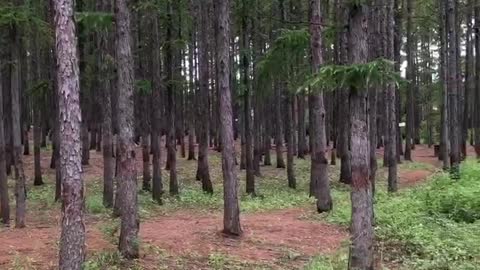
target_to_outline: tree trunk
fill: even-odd
[[[102,92],[102,117],[101,130],[104,166],[103,171],[103,203],[105,207],[109,208],[113,207],[114,199],[114,169],[113,144],[113,134],[112,111],[111,95],[112,83],[108,75],[112,73],[111,68],[107,63],[107,58],[110,53],[112,53],[112,37],[106,30],[99,33],[98,47],[100,50],[100,55],[98,64],[99,72],[105,76],[99,78],[100,87]],[[111,1],[107,0],[102,0],[100,10],[103,12],[111,12],[112,10]]]
[[[249,76],[250,76],[249,63],[250,62],[248,53],[250,41],[249,40],[247,10],[247,4],[246,0],[242,0],[242,7],[241,30],[241,41],[240,50],[243,52],[241,56],[241,73],[244,92],[243,91],[244,107],[244,119],[245,141],[246,181],[246,190],[247,194],[255,195],[255,180],[253,158],[253,148],[252,119],[251,96]]]
[[[154,47],[152,51],[152,79],[153,85],[152,102],[155,106],[152,106],[152,124],[151,122],[152,130],[151,138],[152,150],[152,165],[153,169],[152,188],[152,197],[157,203],[162,204],[163,185],[162,182],[161,159],[161,135],[162,113],[162,91],[165,89],[162,89],[161,64],[160,48],[156,48]],[[154,16],[152,25],[153,41],[154,44],[161,44],[158,21],[158,16]]]
[[[174,85],[173,85],[175,70],[174,72],[175,64],[173,42],[173,8],[170,0],[167,3],[167,24],[165,52],[165,64],[167,93],[167,111],[168,123],[167,156],[169,167],[169,178],[170,180],[169,191],[171,195],[177,195],[179,192],[177,177],[176,159],[175,120],[175,113],[176,109],[175,100]]]
[[[13,142],[13,156],[15,172],[15,195],[16,203],[15,228],[21,228],[25,227],[26,195],[25,182],[25,178],[23,166],[22,155],[23,151],[21,142],[22,132],[21,134],[20,103],[20,82],[21,78],[20,71],[20,49],[21,45],[19,29],[15,26],[12,26],[11,31],[13,44],[12,51],[11,80],[11,106],[12,127],[11,134]]]
[[[474,146],[477,157],[477,159],[480,159],[480,6],[476,4],[475,11],[475,54],[476,58],[475,61],[476,70],[475,75],[475,96],[474,94],[475,99],[474,104],[475,104],[474,109]]]
[[[36,105],[38,104],[34,105],[35,109],[34,114],[33,112],[34,122],[33,132],[34,156],[34,185],[36,186],[43,185],[42,173],[41,168],[41,158],[40,154],[41,146],[41,112],[39,108],[36,107],[40,105]]]
[[[339,89],[340,101],[339,106],[342,110],[339,110],[339,125],[338,144],[337,148],[341,159],[340,178],[340,182],[347,184],[351,184],[352,175],[351,174],[351,164],[350,141],[349,93],[348,89]],[[344,26],[348,24],[348,10],[343,1],[337,0],[337,20],[338,28],[343,30],[338,35],[336,48],[337,58],[337,64],[342,65],[348,64],[348,42],[347,37],[348,33],[348,29]]]
[[[54,1],[55,15],[56,47],[58,94],[60,125],[60,165],[57,169],[61,170],[62,180],[62,228],[60,242],[59,269],[82,269],[85,256],[85,235],[84,212],[84,186],[82,177],[81,154],[80,127],[82,119],[80,105],[79,65],[77,55],[77,42],[75,31],[73,1],[69,0]]]
[[[218,86],[220,98],[220,109],[221,133],[220,137],[222,141],[222,167],[224,182],[224,225],[223,232],[229,235],[241,235],[242,231],[240,223],[240,213],[238,199],[238,181],[235,163],[235,154],[233,130],[233,116],[231,96],[230,83],[229,45],[230,29],[229,16],[230,18],[230,0],[215,0],[215,14],[216,22],[219,28],[216,34],[218,74]]]
[[[314,93],[309,96],[310,108],[310,137],[312,141],[311,158],[310,194],[314,194],[317,199],[317,211],[320,213],[330,211],[333,205],[330,190],[328,175],[328,162],[325,155],[326,149],[326,144],[325,121],[326,115],[323,96],[323,93]],[[322,13],[320,0],[310,0],[310,30],[311,37],[310,46],[312,58],[312,72],[317,73],[323,64],[322,20]],[[318,92],[318,89],[313,90]]]
[[[276,167],[279,168],[285,168],[285,162],[283,156],[283,151],[282,118],[281,111],[282,97],[281,92],[278,81],[274,86],[275,96],[275,104],[274,108],[275,112],[275,129],[274,134],[275,138],[276,158]]]
[[[416,41],[414,40],[413,25],[413,0],[407,0],[406,10],[407,22],[407,43],[406,47],[407,57],[407,73],[406,78],[409,82],[408,81],[407,104],[406,102],[407,110],[407,116],[405,138],[406,139],[404,156],[405,160],[412,161],[412,157],[411,152],[412,148],[412,144],[415,122],[414,112],[415,104],[415,85],[414,48]]]
[[[4,123],[3,118],[4,120],[3,101],[3,89],[2,73],[0,69],[0,204],[1,208],[0,209],[0,213],[2,221],[1,221],[4,225],[8,226],[10,222],[10,212],[9,197],[7,176],[6,167],[5,139],[4,134],[5,134]],[[0,59],[0,66],[2,66],[1,57]]]
[[[298,158],[304,159],[308,151],[307,152],[306,134],[305,113],[305,94],[301,94],[297,96],[298,106]]]
[[[450,160],[452,176],[454,178],[459,177],[460,147],[459,143],[460,141],[459,135],[460,135],[459,123],[458,96],[458,90],[457,59],[457,48],[456,15],[455,8],[456,10],[457,0],[447,0],[448,2],[447,10],[448,56],[448,98],[449,96],[448,105],[449,125],[450,151]]]
[[[372,207],[372,192],[369,180],[369,150],[368,127],[367,91],[352,86],[350,94],[351,136],[352,158],[351,162],[352,166],[352,186],[351,193],[352,211],[351,234],[351,243],[348,269],[374,269],[374,233],[372,223],[373,210]],[[351,63],[356,64],[366,63],[368,54],[368,47],[367,43],[368,35],[368,21],[369,7],[365,4],[356,4],[351,6],[349,25],[349,51]]]
[[[121,223],[119,245],[119,250],[123,257],[130,259],[138,258],[139,254],[138,236],[139,226],[139,219],[137,211],[137,189],[135,159],[135,149],[133,129],[134,116],[133,107],[134,76],[133,67],[134,67],[131,46],[131,36],[130,13],[126,0],[115,0],[116,44],[117,82],[117,87],[120,93],[118,99],[120,113],[118,116],[119,126],[117,159],[119,159],[119,165],[117,178],[119,191],[119,204],[121,211]]]
[[[388,83],[385,90],[386,120],[386,136],[385,153],[387,157],[388,175],[388,192],[396,192],[398,188],[397,185],[397,149],[396,145],[397,139],[397,130],[396,93],[395,85],[392,83]],[[389,0],[387,7],[386,22],[385,26],[386,46],[384,47],[387,59],[393,60],[395,55],[394,48],[395,32],[394,34],[395,21],[394,23],[395,1]]]
[[[199,145],[198,163],[197,174],[197,179],[202,182],[202,190],[208,193],[213,193],[213,186],[210,177],[208,156],[209,128],[210,130],[209,121],[209,108],[208,104],[209,90],[209,76],[208,43],[208,9],[206,1],[201,1],[200,6],[200,24],[198,53],[199,69],[199,75],[200,85],[198,97],[199,112],[199,119],[202,119],[203,123],[199,127],[198,137]]]
[[[467,26],[466,39],[465,73],[464,103],[463,112],[462,135],[462,153],[463,157],[467,158],[467,147],[468,133],[471,117],[470,110],[472,102],[470,98],[474,92],[474,77],[475,73],[474,64],[474,50],[473,45],[474,39],[472,38],[473,28],[472,22],[473,18],[473,12],[474,8],[473,4],[474,0],[468,0],[466,5],[467,11],[467,17],[466,22]]]
[[[295,143],[294,136],[295,130],[294,126],[293,99],[294,97],[289,93],[287,93],[286,106],[287,117],[286,118],[286,125],[287,147],[287,174],[288,184],[289,188],[296,189],[297,184],[296,181],[294,169],[294,147]]]

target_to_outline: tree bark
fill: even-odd
[[[11,133],[13,144],[13,156],[15,172],[15,197],[16,203],[15,228],[21,228],[25,227],[26,196],[25,179],[22,157],[23,150],[21,142],[22,134],[21,130],[20,107],[20,79],[21,81],[20,51],[21,43],[19,30],[16,26],[12,26],[11,31],[13,45],[12,49],[11,82],[11,108],[12,128]]]
[[[199,40],[198,52],[199,70],[199,75],[200,85],[198,97],[199,111],[199,117],[203,122],[199,129],[198,135],[199,147],[197,177],[202,183],[202,191],[209,193],[213,193],[213,186],[210,177],[208,155],[208,142],[210,125],[209,124],[209,108],[208,104],[209,90],[209,78],[208,43],[208,9],[206,1],[201,1],[200,6]]]
[[[293,99],[295,98],[289,93],[287,93],[286,104],[286,126],[287,148],[287,176],[288,184],[289,188],[296,189],[297,185],[294,169],[294,147],[295,143],[294,136],[295,131],[294,124]]]
[[[458,102],[458,88],[457,61],[457,49],[456,14],[455,10],[457,4],[457,0],[448,0],[447,10],[448,56],[448,79],[447,83],[448,87],[448,98],[449,96],[448,105],[449,124],[450,152],[450,162],[452,175],[453,179],[459,177],[460,147],[460,138]]]
[[[244,92],[243,91],[244,109],[244,121],[245,143],[246,179],[246,190],[247,194],[255,195],[255,181],[253,157],[253,145],[252,122],[251,93],[250,82],[249,78],[250,74],[250,62],[248,53],[250,41],[249,38],[247,17],[248,13],[247,2],[246,0],[242,0],[241,36],[241,41],[240,50],[242,51],[241,58],[241,75]]]
[[[340,176],[340,182],[347,184],[351,184],[352,175],[351,174],[351,164],[350,141],[350,123],[349,100],[349,93],[348,89],[339,89],[340,101],[339,106],[342,110],[339,110],[339,126],[338,149],[341,161]],[[336,12],[338,29],[341,29],[338,35],[336,52],[337,54],[337,64],[342,65],[348,64],[348,38],[347,40],[348,32],[348,10],[343,0],[337,0],[337,14]]]
[[[397,139],[397,125],[396,98],[397,100],[395,85],[392,83],[388,83],[385,90],[386,106],[386,137],[385,152],[387,157],[388,175],[388,192],[396,192],[398,188],[397,183],[397,149],[396,145]],[[387,45],[384,47],[387,59],[394,60],[395,54],[394,50],[395,30],[394,12],[395,12],[395,0],[389,0],[387,7],[385,31]]]
[[[60,125],[60,167],[62,178],[62,228],[60,242],[59,269],[82,269],[85,256],[85,235],[84,212],[84,186],[82,177],[81,154],[80,127],[82,120],[80,105],[79,65],[77,55],[77,40],[75,34],[74,12],[73,1],[69,0],[54,1],[56,41],[57,76]]]
[[[109,54],[113,54],[112,49],[112,38],[107,31],[102,31],[99,35],[99,42],[100,54],[98,66],[101,74],[105,75],[99,78],[100,82],[102,102],[102,117],[101,130],[104,168],[103,169],[103,203],[105,207],[109,208],[113,207],[114,199],[114,169],[113,144],[113,134],[112,111],[111,93],[112,85],[109,76],[104,76],[112,73],[107,60]],[[104,12],[112,12],[111,1],[107,0],[102,0],[100,10]]]
[[[168,125],[167,156],[169,167],[169,191],[171,195],[178,195],[179,189],[177,177],[176,158],[176,147],[175,133],[176,129],[175,114],[176,109],[174,88],[175,73],[174,69],[175,67],[173,41],[173,9],[171,1],[167,1],[167,28],[166,35],[165,56],[166,84],[167,96],[167,109]]]
[[[162,113],[161,103],[163,87],[162,89],[161,66],[161,62],[160,49],[154,47],[152,51],[152,76],[153,88],[152,99],[154,104],[152,112],[152,132],[151,136],[152,152],[152,165],[153,169],[152,188],[152,197],[157,203],[162,204],[163,184],[162,185],[161,151],[161,135]],[[160,44],[160,38],[158,20],[158,16],[154,16],[153,21],[153,27],[152,31],[154,44]]]
[[[126,0],[115,0],[116,43],[117,83],[117,87],[120,93],[118,99],[119,109],[118,122],[119,120],[118,148],[117,158],[119,159],[119,165],[117,177],[119,191],[119,204],[121,211],[121,223],[119,245],[119,250],[123,257],[127,259],[134,259],[139,257],[139,241],[138,237],[139,225],[139,219],[137,211],[137,189],[135,159],[135,145],[133,139],[134,135],[133,131],[134,117],[133,91],[134,85],[133,59],[131,45],[132,36],[131,36],[130,13],[129,8]]]
[[[221,133],[220,137],[222,141],[222,167],[224,182],[224,225],[223,232],[229,235],[233,235],[237,236],[242,234],[240,219],[240,212],[238,200],[238,181],[235,163],[235,154],[233,130],[233,116],[230,85],[229,41],[230,33],[230,0],[215,0],[215,16],[218,29],[216,36],[216,41],[218,53],[217,55],[218,75],[218,86],[220,98],[220,109]]]
[[[414,112],[415,106],[415,97],[414,93],[415,89],[415,78],[414,47],[416,44],[414,39],[413,26],[413,0],[407,0],[406,5],[407,27],[406,25],[407,33],[407,43],[406,47],[407,59],[407,73],[406,78],[409,82],[408,81],[407,104],[406,102],[407,110],[407,116],[405,138],[406,139],[404,156],[405,160],[412,161],[412,157],[411,152],[412,148],[412,144],[415,122]]]
[[[374,269],[374,233],[372,223],[373,210],[372,207],[372,194],[371,185],[369,181],[369,153],[367,91],[354,86],[351,89],[350,96],[352,160],[352,186],[351,193],[352,211],[351,234],[351,242],[348,269]],[[368,35],[368,22],[369,6],[360,3],[358,4],[351,4],[349,26],[349,51],[351,63],[356,64],[366,63],[368,56],[368,47],[367,43]]]
[[[315,195],[317,202],[317,211],[320,213],[330,211],[333,205],[330,190],[328,175],[328,162],[325,155],[326,149],[325,117],[326,119],[323,93],[314,93],[309,96],[310,108],[310,128],[310,137],[312,141],[311,158],[311,166],[310,193]],[[323,62],[322,22],[322,13],[320,0],[310,0],[310,24],[309,29],[311,36],[310,45],[312,61],[312,70],[314,73],[318,72]],[[318,91],[316,88],[314,91]]]
[[[475,93],[474,98],[475,96],[474,117],[474,146],[476,153],[478,159],[480,159],[480,103],[480,6],[477,4],[474,10],[475,12],[475,53],[476,57],[475,62],[476,69],[475,76]]]
[[[0,209],[0,213],[2,221],[1,221],[4,225],[8,226],[10,222],[10,212],[9,197],[7,176],[6,167],[5,139],[4,133],[5,135],[4,123],[3,118],[4,120],[3,101],[3,88],[2,73],[0,70],[0,204],[1,208]],[[2,66],[1,57],[0,59],[0,66]]]

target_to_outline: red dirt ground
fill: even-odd
[[[311,222],[301,218],[305,210],[299,209],[286,210],[242,215],[242,219],[245,235],[239,239],[226,238],[221,234],[222,218],[219,214],[203,214],[182,211],[156,219],[149,220],[141,224],[141,237],[144,242],[158,247],[165,250],[170,254],[187,255],[193,252],[204,256],[217,252],[248,261],[270,261],[280,259],[290,252],[294,252],[306,256],[311,256],[319,253],[329,253],[338,249],[343,241],[348,238],[348,233],[344,228],[317,222]],[[18,257],[28,257],[33,269],[53,269],[57,261],[59,230],[59,217],[56,213],[47,224],[35,222],[26,229],[20,230],[9,228],[0,228],[0,269],[8,269]],[[115,249],[105,238],[97,227],[88,222],[87,244],[88,252]],[[433,170],[400,171],[400,186],[409,186],[422,181],[433,173]],[[103,165],[101,154],[91,150],[90,166],[85,167],[86,180],[102,175]],[[433,155],[433,150],[419,145],[413,153],[415,162],[427,163],[436,166],[440,164]],[[49,175],[52,180],[55,172],[48,168],[51,156],[47,153],[42,156],[42,167],[44,174]],[[33,174],[33,157],[28,155],[25,159],[26,173],[30,178]],[[141,160],[138,158],[138,165],[141,169]]]
[[[224,237],[220,232],[222,228],[222,216],[209,214],[205,216],[189,213],[179,213],[153,220],[141,225],[141,236],[149,243],[176,254],[188,254],[192,252],[196,252],[203,256],[218,252],[249,261],[263,261],[267,262],[281,258],[289,251],[293,251],[303,255],[312,256],[319,253],[329,253],[335,251],[348,236],[346,231],[335,226],[316,222],[311,222],[300,219],[305,212],[300,208],[264,213],[242,215],[242,225],[244,229],[244,236],[238,239]]]

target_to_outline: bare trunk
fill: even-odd
[[[3,109],[3,88],[2,73],[0,70],[0,208],[0,212],[2,223],[8,226],[10,222],[10,212],[9,197],[7,177],[6,166],[5,141],[4,133],[4,123],[3,118],[4,120]],[[0,67],[2,63],[0,58]]]
[[[396,145],[397,139],[397,125],[396,98],[397,100],[395,85],[390,82],[385,89],[386,121],[385,126],[386,128],[385,133],[386,137],[385,152],[387,157],[388,175],[388,192],[396,192],[398,188],[397,185],[397,149]],[[395,1],[389,0],[387,7],[385,30],[386,44],[384,48],[387,59],[394,60],[394,42],[395,38],[394,27],[394,23]]]
[[[282,100],[281,91],[279,85],[279,83],[275,83],[274,88],[275,86],[274,92],[275,90],[275,104],[274,108],[275,112],[275,131],[274,133],[275,137],[276,159],[276,167],[279,168],[285,168],[285,162],[283,156],[283,140],[282,129],[283,131],[282,122],[281,108]]]
[[[240,212],[238,200],[238,179],[236,174],[234,141],[233,130],[233,116],[230,85],[229,42],[230,30],[229,18],[230,0],[215,0],[215,9],[217,24],[219,28],[216,37],[218,53],[217,57],[218,71],[218,86],[220,98],[220,111],[221,133],[220,137],[222,141],[222,167],[224,182],[224,225],[223,232],[230,235],[241,235],[242,231],[240,223]]]
[[[474,105],[475,103],[474,110],[474,145],[476,153],[478,159],[480,159],[480,6],[477,5],[475,8],[475,57],[476,55],[475,64],[476,68],[475,77],[475,95]]]
[[[448,98],[449,96],[448,105],[449,124],[450,152],[450,158],[452,177],[455,178],[459,177],[460,147],[460,140],[459,135],[460,135],[458,111],[458,88],[457,61],[457,43],[456,20],[456,10],[457,0],[448,0],[447,13],[447,29],[448,37],[447,35],[448,47],[448,79],[447,83],[448,87]]]
[[[294,136],[295,130],[294,125],[293,100],[293,96],[287,94],[288,96],[286,102],[287,111],[286,124],[287,148],[287,172],[288,186],[293,189],[296,189],[297,184],[296,181],[294,169],[294,147],[295,143]]]
[[[151,138],[152,150],[152,165],[153,169],[152,188],[152,197],[158,204],[162,203],[163,186],[162,182],[161,159],[161,135],[162,113],[162,93],[163,89],[162,88],[160,48],[154,48],[152,51],[152,76],[153,88],[152,101],[154,105],[152,112],[152,124],[151,122],[152,130]],[[156,15],[153,19],[153,29],[152,29],[154,44],[160,44],[160,37],[158,21],[158,17]]]
[[[85,235],[84,212],[84,186],[82,177],[81,154],[80,127],[81,123],[79,69],[73,7],[73,1],[69,0],[54,1],[56,40],[57,77],[60,126],[60,165],[56,170],[61,170],[62,196],[62,227],[60,243],[59,269],[83,269],[83,264],[85,257]]]
[[[369,156],[368,119],[368,104],[367,91],[353,86],[350,93],[350,109],[352,156],[352,186],[351,193],[352,211],[351,234],[351,244],[348,269],[355,270],[353,269],[374,270],[374,233],[372,223],[373,210],[372,207],[372,192],[369,177],[370,160]],[[357,4],[351,6],[349,25],[349,49],[350,59],[352,64],[366,63],[368,56],[368,48],[367,44],[368,34],[368,21],[369,7],[365,4]]]
[[[320,213],[330,211],[333,205],[330,190],[328,175],[328,162],[326,158],[326,127],[325,123],[326,113],[324,104],[323,93],[315,93],[310,95],[309,101],[310,103],[310,137],[312,141],[311,158],[310,194],[316,195],[317,203],[317,211]],[[323,62],[322,21],[322,13],[320,0],[310,0],[310,24],[311,42],[310,46],[312,58],[312,72],[318,72]],[[315,92],[319,89],[313,89]]]
[[[116,43],[117,83],[117,87],[119,91],[118,101],[120,114],[118,116],[119,126],[117,160],[119,165],[117,177],[119,192],[119,204],[121,211],[121,223],[119,245],[119,250],[123,257],[130,259],[138,258],[139,254],[139,241],[138,237],[139,225],[139,219],[137,211],[137,189],[135,161],[135,145],[133,140],[134,134],[133,129],[134,121],[133,102],[134,74],[133,69],[134,65],[131,47],[132,34],[131,36],[130,13],[126,0],[115,0]]]
[[[39,109],[35,108],[35,110],[33,114],[34,120],[33,134],[34,154],[34,186],[43,185],[42,173],[41,168],[41,159],[40,155],[41,141],[41,113]],[[38,106],[37,104],[35,107]]]
[[[11,81],[11,87],[12,129],[11,131],[13,143],[13,156],[15,172],[15,198],[16,204],[15,227],[20,228],[25,227],[26,195],[25,182],[25,178],[23,166],[22,155],[23,151],[21,141],[22,134],[21,131],[20,106],[20,69],[21,71],[20,62],[20,49],[21,45],[19,29],[12,25],[11,32],[14,43],[12,50]]]
[[[206,1],[201,1],[200,6],[200,22],[198,59],[199,63],[199,73],[200,87],[198,97],[199,97],[198,101],[200,114],[198,115],[203,122],[200,126],[200,129],[198,133],[199,149],[198,160],[197,177],[202,183],[202,190],[208,193],[213,193],[213,186],[210,177],[208,155],[209,131],[210,127],[209,122],[209,108],[208,104],[209,90],[209,74],[208,51],[208,9]]]
[[[340,108],[338,117],[339,119],[338,144],[337,148],[341,159],[340,178],[340,182],[347,184],[351,184],[352,175],[351,174],[351,164],[350,141],[350,128],[349,95],[348,89],[339,89],[339,108]],[[348,50],[347,29],[341,26],[348,24],[348,9],[344,6],[344,2],[340,0],[337,0],[337,22],[339,29],[342,29],[338,36],[336,52],[337,54],[337,64],[342,65],[348,64]]]

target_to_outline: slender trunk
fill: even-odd
[[[5,141],[4,135],[5,133],[4,125],[3,99],[3,88],[2,73],[0,70],[0,208],[0,213],[2,221],[1,222],[7,226],[9,225],[10,221],[10,212],[9,197],[7,176],[6,167]],[[0,57],[0,67],[2,62]]]
[[[118,103],[120,108],[118,118],[119,123],[118,146],[117,157],[119,161],[119,165],[117,178],[119,191],[119,204],[121,211],[121,223],[119,245],[119,250],[123,257],[130,259],[138,258],[139,254],[138,236],[139,226],[139,219],[137,211],[137,189],[135,159],[135,145],[133,140],[134,134],[133,129],[134,115],[133,92],[134,84],[133,59],[131,47],[131,36],[130,13],[126,0],[115,0],[116,43],[117,83],[117,87],[119,91]]]
[[[414,110],[415,106],[414,101],[415,84],[414,57],[414,48],[415,44],[413,29],[413,0],[407,0],[406,10],[407,22],[407,43],[406,47],[407,57],[407,74],[406,76],[408,81],[407,104],[406,102],[407,110],[407,116],[405,138],[406,141],[405,146],[404,158],[407,160],[412,161],[412,157],[411,152],[415,121],[414,116],[415,112]]]
[[[323,93],[314,93],[309,96],[310,108],[310,137],[312,141],[311,158],[311,166],[310,193],[313,193],[317,199],[317,211],[320,213],[330,211],[333,206],[330,190],[328,175],[328,162],[325,155],[326,149],[326,141],[327,139],[325,131],[326,127],[325,123],[326,113],[324,104]],[[323,55],[322,28],[322,13],[320,0],[310,0],[310,28],[311,38],[310,45],[312,61],[312,70],[314,73],[319,71],[324,60]],[[318,89],[313,90],[318,92]]]
[[[397,185],[397,149],[396,145],[397,139],[397,125],[396,98],[397,100],[395,85],[392,83],[388,83],[385,90],[386,106],[386,136],[385,153],[388,158],[387,162],[388,170],[388,192],[396,192],[398,188]],[[394,32],[394,23],[395,1],[389,0],[387,7],[385,30],[386,42],[386,46],[384,46],[385,52],[387,59],[393,60],[395,55],[394,48],[395,33]]]
[[[198,97],[199,110],[200,112],[199,117],[203,123],[199,127],[198,137],[199,145],[198,164],[197,173],[197,177],[202,183],[202,190],[208,193],[213,193],[213,186],[210,177],[208,155],[209,129],[210,131],[209,118],[209,108],[208,104],[209,90],[209,80],[208,39],[208,7],[204,0],[200,2],[200,24],[198,54],[200,87]]]
[[[340,178],[340,182],[347,184],[351,184],[352,175],[351,174],[351,164],[350,141],[350,123],[349,100],[349,93],[348,89],[339,89],[339,100],[340,98],[339,107],[341,108],[339,111],[339,125],[338,144],[337,148],[341,159]],[[348,10],[345,5],[344,1],[337,0],[337,20],[338,28],[343,30],[338,35],[336,48],[337,58],[336,60],[338,65],[344,65],[348,64],[348,45],[347,34],[348,36],[347,28],[343,26],[348,25]]]
[[[43,185],[43,182],[41,168],[40,146],[41,142],[41,113],[39,109],[35,108],[35,110],[33,114],[34,120],[33,134],[34,152],[34,185],[36,186]]]
[[[252,122],[251,96],[249,76],[250,73],[249,56],[247,52],[249,48],[249,38],[247,18],[247,4],[246,0],[242,0],[242,9],[243,13],[241,21],[241,51],[244,51],[241,57],[242,73],[241,71],[242,81],[244,91],[243,95],[244,103],[244,118],[245,140],[245,150],[246,172],[246,190],[247,194],[255,195],[255,180],[253,158],[253,145]]]
[[[447,29],[448,37],[447,35],[448,47],[448,79],[447,83],[449,100],[448,101],[449,129],[450,147],[451,145],[450,154],[450,158],[452,177],[455,178],[459,177],[460,148],[459,127],[458,92],[458,88],[457,61],[457,48],[456,15],[455,8],[456,10],[457,0],[448,0],[447,13]]]
[[[99,80],[102,93],[102,117],[101,130],[103,154],[103,160],[104,164],[103,171],[103,205],[108,208],[113,207],[114,201],[114,172],[113,141],[112,105],[111,99],[112,83],[109,76],[101,76]],[[112,36],[106,31],[102,31],[99,35],[98,46],[100,49],[100,55],[98,65],[99,70],[101,74],[107,75],[112,73],[111,67],[107,64],[107,60],[109,53],[112,53]],[[106,12],[112,12],[111,1],[107,0],[101,0],[101,11]]]
[[[476,153],[478,159],[480,159],[480,6],[476,4],[475,11],[475,54],[476,58],[475,61],[476,70],[475,75],[475,92],[474,99],[475,97],[474,104],[475,104],[474,109],[474,146]]]
[[[286,124],[287,148],[287,170],[288,186],[295,190],[297,185],[294,170],[294,143],[295,145],[294,136],[295,130],[293,120],[294,116],[293,109],[293,97],[291,94],[287,94],[288,96],[286,102],[287,111]]]
[[[224,225],[223,232],[230,235],[241,235],[242,231],[240,223],[240,212],[238,200],[238,182],[235,163],[235,152],[233,130],[233,116],[230,85],[229,43],[230,31],[229,16],[230,0],[215,0],[215,9],[217,24],[219,28],[216,37],[216,41],[218,53],[217,57],[218,71],[218,86],[220,98],[220,113],[222,149],[222,167],[224,182]]]
[[[85,256],[85,235],[84,212],[84,186],[82,176],[80,130],[81,121],[80,98],[79,65],[77,55],[77,40],[75,34],[75,28],[73,6],[73,1],[69,0],[54,1],[55,15],[56,45],[57,75],[59,102],[60,131],[60,165],[56,170],[61,170],[62,180],[62,228],[60,242],[59,269],[82,269]]]
[[[167,115],[168,119],[167,146],[168,149],[167,154],[167,158],[169,166],[169,181],[170,179],[169,191],[171,195],[177,195],[179,192],[177,177],[176,158],[176,154],[175,125],[176,127],[175,118],[175,113],[176,109],[175,102],[175,97],[173,81],[175,80],[175,64],[173,42],[173,9],[171,1],[167,1],[167,25],[166,38],[167,42],[165,48],[165,64],[166,78],[167,80],[165,84],[167,87]]]
[[[352,163],[352,186],[351,193],[352,211],[351,234],[351,243],[348,269],[374,269],[374,233],[372,223],[373,210],[372,207],[372,194],[371,185],[369,181],[369,153],[368,120],[367,95],[365,90],[352,87],[350,94],[351,131]],[[367,38],[368,40],[368,21],[369,7],[365,4],[357,4],[351,6],[349,25],[349,51],[351,63],[354,64],[366,63],[368,52]]]
[[[305,96],[304,94],[300,94],[297,98],[298,104],[298,158],[304,159],[306,154],[307,154],[306,133],[305,114]]]
[[[21,78],[20,71],[21,70],[20,63],[20,49],[21,45],[19,29],[15,26],[12,26],[11,31],[13,44],[12,51],[11,80],[11,105],[12,129],[11,131],[13,143],[13,156],[15,172],[15,199],[16,203],[15,228],[21,228],[25,227],[26,195],[25,182],[25,178],[23,166],[22,155],[23,151],[21,141],[22,134],[21,131],[20,106],[20,82]]]
[[[471,116],[470,111],[471,105],[472,103],[470,98],[472,93],[474,92],[474,76],[475,72],[474,67],[474,52],[473,43],[474,41],[472,37],[473,29],[472,21],[473,19],[473,11],[474,9],[473,4],[474,0],[468,0],[466,5],[467,11],[467,17],[466,22],[467,26],[466,39],[465,73],[464,103],[463,112],[462,135],[462,154],[466,159],[467,153],[467,147],[468,133]]]
[[[283,131],[282,122],[281,107],[282,101],[282,97],[281,92],[278,81],[274,86],[275,96],[275,104],[274,108],[275,112],[275,137],[276,159],[276,167],[279,168],[285,168],[285,162],[283,156],[283,140],[282,129]]]

